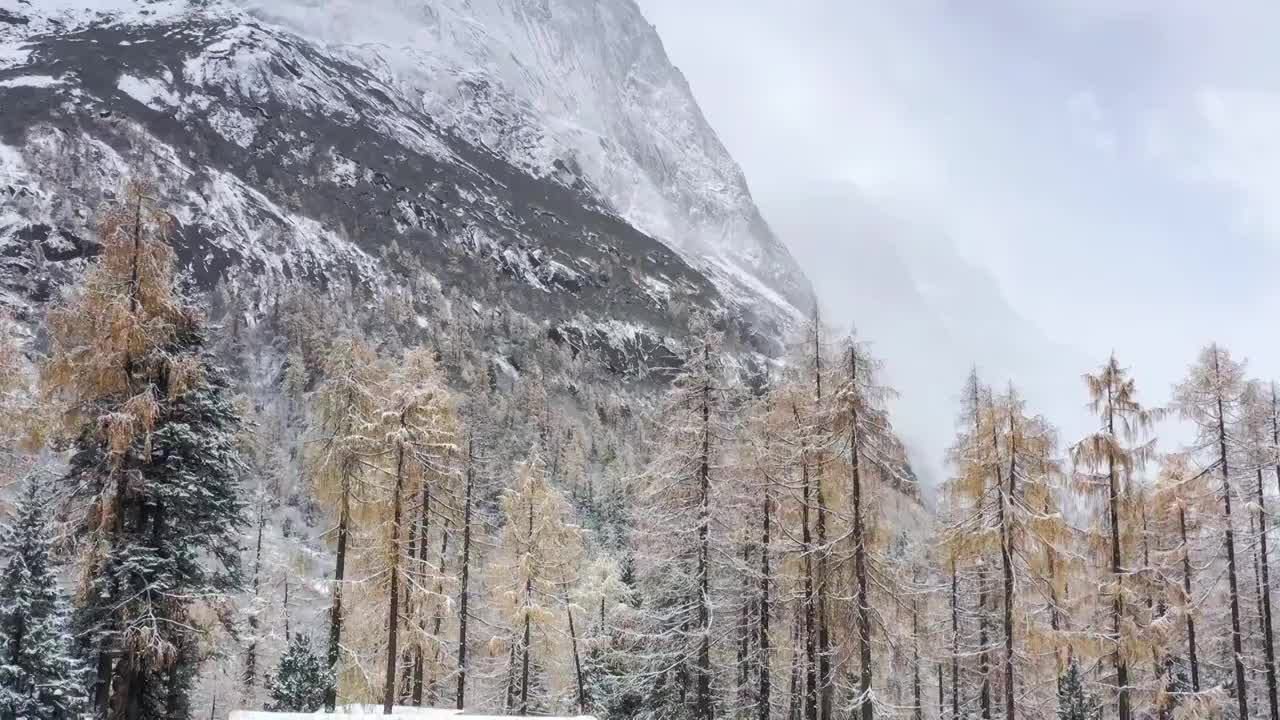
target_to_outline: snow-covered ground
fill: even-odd
[[[229,720],[313,720],[317,718],[342,718],[379,716],[384,715],[382,705],[351,705],[339,707],[335,713],[277,713],[257,711],[232,711]],[[484,715],[451,709],[398,706],[393,709],[393,714],[398,717],[419,720],[512,720],[513,716]],[[588,715],[575,718],[567,717],[563,720],[592,720]],[[552,717],[539,716],[541,720],[558,720]]]

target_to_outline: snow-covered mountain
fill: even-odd
[[[477,286],[476,273],[496,274],[500,293],[515,294],[553,326],[573,326],[584,334],[658,346],[671,331],[671,318],[687,307],[719,307],[740,320],[756,349],[769,354],[812,297],[808,282],[757,212],[741,173],[703,118],[683,78],[667,59],[658,38],[630,0],[470,0],[327,2],[244,0],[0,0],[0,235],[9,305],[21,307],[48,294],[63,262],[92,252],[92,210],[130,174],[150,175],[181,225],[177,243],[197,276],[209,283],[227,274],[380,287],[401,268],[384,261],[388,248],[409,253],[437,283]]]

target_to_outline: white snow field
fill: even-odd
[[[345,718],[383,716],[383,709],[381,705],[350,705],[338,707],[334,713],[321,712],[313,713],[280,713],[260,711],[232,711],[229,720],[314,720],[318,718],[338,719]],[[409,718],[415,720],[512,720],[518,716],[507,716],[478,714],[452,709],[398,706],[393,709],[393,715],[400,718]],[[538,716],[540,720],[595,720],[589,716],[566,716],[559,718],[548,716]]]

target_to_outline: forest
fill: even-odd
[[[35,324],[7,317],[0,339],[4,512],[0,543],[0,718],[217,718],[236,708],[310,712],[351,703],[447,707],[504,714],[590,714],[602,720],[1058,718],[1062,720],[1280,717],[1272,610],[1272,513],[1280,495],[1280,401],[1275,383],[1250,378],[1245,363],[1217,344],[1206,345],[1165,399],[1113,357],[1073,381],[1098,420],[1088,437],[1063,437],[1007,383],[974,371],[937,405],[956,419],[946,482],[922,489],[890,421],[893,392],[868,341],[829,330],[816,309],[797,329],[784,359],[753,364],[714,313],[691,311],[678,363],[624,382],[588,351],[557,347],[513,309],[461,309],[448,290],[424,282],[379,295],[346,288],[294,288],[265,303],[231,280],[202,293],[181,270],[170,241],[174,220],[136,183],[99,217],[99,251],[80,280],[54,297]],[[1189,447],[1157,446],[1160,423],[1178,418],[1196,431]],[[478,341],[498,327],[526,343],[496,360]],[[409,317],[397,292],[438,298],[439,317]]]

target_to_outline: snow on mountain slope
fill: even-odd
[[[808,303],[812,292],[789,254],[759,216],[738,167],[706,124],[681,75],[668,62],[656,35],[630,1],[530,3],[511,0],[305,4],[304,0],[255,4],[252,0],[0,0],[0,162],[10,199],[0,231],[10,270],[4,286],[32,293],[33,242],[46,252],[58,241],[91,252],[92,222],[84,212],[110,198],[124,176],[140,168],[155,178],[183,224],[181,244],[201,278],[242,271],[327,283],[341,278],[376,287],[381,267],[374,258],[391,242],[438,262],[461,253],[537,291],[612,298],[610,303],[558,303],[560,323],[585,307],[589,327],[610,320],[661,326],[676,306],[721,307],[753,330],[751,341],[768,355]]]
[[[236,0],[258,15],[319,41],[419,100],[426,113],[472,142],[491,148],[530,173],[567,182],[583,178],[606,205],[639,229],[679,249],[700,265],[707,265],[723,291],[757,297],[763,284],[769,301],[804,309],[812,293],[797,264],[760,216],[740,170],[706,122],[682,74],[668,60],[659,37],[631,0],[434,0],[425,3],[400,0]]]
[[[490,306],[497,301],[516,302],[564,342],[602,346],[624,366],[637,357],[664,357],[688,307],[724,309],[758,351],[773,355],[797,311],[763,277],[739,270],[737,260],[711,264],[695,253],[679,253],[632,226],[593,188],[595,181],[561,161],[548,176],[459,127],[447,126],[425,107],[420,93],[380,63],[366,63],[347,47],[332,50],[220,0],[204,2],[121,0],[0,1],[0,192],[6,197],[0,221],[0,281],[10,306],[20,308],[42,300],[78,260],[93,252],[93,211],[136,172],[155,178],[160,197],[179,219],[178,250],[198,279],[209,285],[223,275],[256,275],[266,304],[281,284],[296,281],[384,288],[388,271],[399,270],[399,283],[415,282],[404,267],[387,267],[386,252],[407,252],[414,267]],[[507,129],[552,137],[532,114]],[[498,102],[486,117],[493,127],[503,118]],[[619,322],[632,330],[624,339],[612,330]]]

